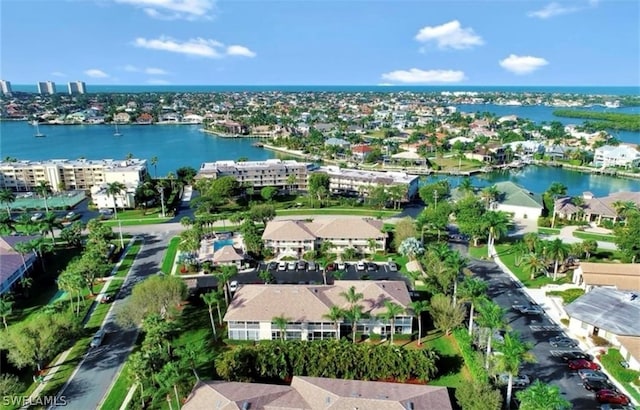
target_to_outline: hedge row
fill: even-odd
[[[453,335],[460,349],[463,358],[474,380],[484,383],[488,383],[489,379],[488,373],[483,365],[482,355],[472,348],[472,338],[468,333],[466,329],[461,328],[453,331]]]

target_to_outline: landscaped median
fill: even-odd
[[[175,236],[171,239],[169,243],[164,257],[162,263],[161,267],[161,271],[166,274],[171,274],[173,268],[176,255],[178,250],[178,246],[180,242],[180,237]]]
[[[574,231],[573,234],[574,237],[585,240],[594,240],[604,242],[609,242],[614,243],[616,238],[615,235],[601,234],[594,233],[581,231]]]

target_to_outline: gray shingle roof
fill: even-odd
[[[640,293],[625,292],[603,287],[599,287],[592,290],[565,307],[566,313],[571,317],[617,335],[632,336],[640,336]]]

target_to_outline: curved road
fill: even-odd
[[[128,298],[134,285],[150,275],[157,273],[169,240],[175,233],[170,231],[149,233],[147,225],[145,234],[138,235],[143,238],[144,242],[136,258],[133,263],[129,273],[107,316],[104,326],[107,333],[101,346],[89,350],[66,385],[62,389],[58,396],[64,396],[67,405],[59,408],[78,410],[96,409],[107,393],[110,386],[115,379],[120,368],[126,360],[129,353],[135,342],[137,335],[137,329],[123,329],[115,323],[115,313],[118,309]]]

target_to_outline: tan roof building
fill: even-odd
[[[287,410],[291,409],[314,410],[448,410],[453,408],[446,387],[381,382],[333,379],[295,376],[290,386],[283,386],[262,384],[214,381],[200,382],[196,385],[182,408],[186,410],[207,410],[213,408],[223,410]]]
[[[582,262],[578,268],[574,270],[573,281],[575,284],[583,286],[587,291],[596,286],[605,286],[614,287],[619,290],[632,291],[640,291],[640,264],[604,263],[594,263]]]
[[[592,193],[588,192],[584,192],[582,196],[584,204],[580,206],[576,206],[572,201],[572,197],[566,197],[560,198],[555,201],[555,209],[556,215],[562,218],[573,220],[580,219],[588,221],[597,221],[599,224],[603,218],[606,219],[615,220],[618,216],[614,203],[619,202],[633,202],[640,207],[640,192],[617,192],[605,197],[599,198],[594,197]]]
[[[244,261],[244,256],[238,252],[234,246],[230,245],[226,245],[214,252],[212,260],[216,264],[222,264],[220,265],[229,264],[235,264]]]

